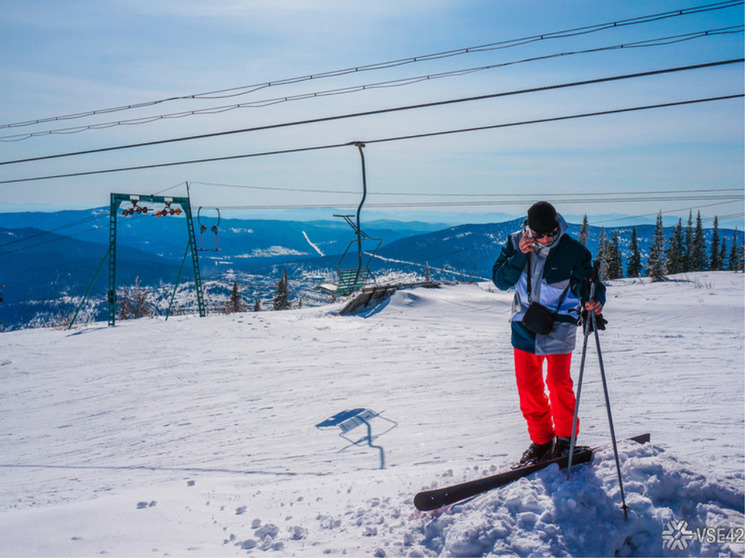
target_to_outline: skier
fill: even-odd
[[[581,307],[597,315],[597,327],[602,330],[606,320],[600,317],[605,299],[605,287],[600,281],[596,284],[594,299],[590,300],[590,280],[593,269],[591,252],[567,233],[568,224],[549,202],[541,201],[531,206],[522,229],[509,237],[493,267],[493,281],[500,290],[516,287],[511,324],[515,371],[521,410],[527,423],[531,444],[521,457],[519,465],[524,465],[569,454],[576,398],[570,373],[571,355],[575,345],[576,331]],[[547,364],[546,384],[543,372],[544,360]]]

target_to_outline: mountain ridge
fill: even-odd
[[[199,251],[200,269],[211,310],[217,310],[227,298],[234,281],[238,283],[248,306],[260,299],[267,308],[284,269],[288,271],[293,299],[313,306],[330,300],[315,289],[320,283],[336,280],[336,268],[358,267],[356,233],[342,220],[307,221],[221,219],[212,216],[195,223],[197,246],[207,250]],[[5,285],[5,301],[0,307],[0,318],[6,329],[49,323],[70,313],[90,285],[92,303],[99,307],[91,316],[101,317],[107,282],[104,258],[108,249],[108,211],[102,208],[45,214],[41,212],[0,214],[0,283]],[[379,281],[410,281],[423,278],[428,268],[434,280],[490,280],[492,265],[508,235],[521,228],[523,217],[498,223],[452,225],[436,230],[437,223],[376,221],[364,224],[367,236],[362,243],[362,261]],[[182,218],[150,219],[140,215],[129,218],[117,217],[117,286],[132,285],[137,279],[160,299],[171,295],[187,244],[187,230]],[[636,229],[644,264],[655,226],[641,223]],[[605,229],[608,238],[619,231],[620,245],[625,262],[629,256],[629,240],[631,225]],[[602,227],[589,226],[587,246],[595,255]],[[181,291],[188,290],[194,276],[189,269],[181,274]],[[729,247],[733,236],[733,229],[719,230]],[[568,232],[577,238],[581,226],[572,223]],[[191,299],[184,294],[183,301],[188,310]],[[218,225],[217,235],[211,232],[212,225]],[[738,232],[739,243],[743,243],[743,232]],[[94,283],[93,279],[97,269],[102,270]],[[708,243],[712,231],[705,230]],[[665,227],[666,236],[674,228]]]

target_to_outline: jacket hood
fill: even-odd
[[[557,213],[556,217],[557,219],[559,229],[559,233],[555,239],[551,242],[546,245],[542,246],[537,252],[542,255],[546,256],[552,248],[558,244],[563,235],[570,229],[568,224],[561,214]]]

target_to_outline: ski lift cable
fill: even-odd
[[[100,228],[96,227],[62,236],[56,237],[52,239],[2,252],[0,252],[0,256],[5,256],[40,246],[42,246],[95,231]],[[229,207],[221,206],[223,210],[230,210],[251,209],[255,210],[276,209],[317,209],[321,208],[326,209],[331,206],[301,206],[295,207],[271,206],[239,206]],[[738,200],[734,199],[705,205],[701,205],[662,211],[663,214],[672,214],[697,209],[701,209],[730,204]],[[742,217],[745,213],[743,211],[720,216],[718,216],[724,219],[729,218]],[[25,241],[33,237],[27,237],[0,245],[0,248],[13,244]],[[509,205],[524,205],[532,203],[536,200],[522,200]],[[632,218],[647,217],[656,215],[660,212],[653,212],[655,213],[641,214],[630,217]],[[136,215],[127,219],[130,221],[136,220],[147,216],[143,215]],[[628,217],[610,220],[604,220],[604,224],[609,223],[623,219],[631,219]],[[632,202],[645,202],[645,199],[633,199]],[[34,235],[34,237],[49,233],[48,231]],[[698,199],[707,200],[712,198],[704,196]],[[673,197],[668,200],[679,200],[682,198]],[[464,251],[473,249],[478,247],[467,247]],[[557,203],[567,203],[564,199]],[[378,207],[369,203],[368,207]],[[615,201],[611,203],[621,203],[621,201]],[[624,199],[625,202],[630,200]]]
[[[644,217],[656,216],[660,213],[665,214],[673,214],[684,211],[691,211],[695,209],[700,209],[713,207],[732,203],[732,201],[726,201],[724,202],[718,202],[705,205],[693,206],[671,210],[662,211],[651,213],[619,218],[608,220],[604,220],[603,224],[629,219],[632,219]],[[744,211],[739,213],[729,214],[726,216],[721,216],[725,218],[739,217],[744,215]],[[590,224],[593,225],[600,222],[595,222]]]
[[[396,67],[404,65],[481,52],[504,49],[539,41],[585,35],[609,29],[616,29],[673,18],[735,7],[745,4],[741,1],[724,1],[613,21],[507,40],[410,57],[290,78],[276,80],[194,94],[173,96],[150,101],[31,120],[6,124],[0,124],[0,128],[11,128],[64,120],[68,120],[146,107],[180,100],[225,98],[248,94],[266,88],[297,83],[307,81]]]
[[[480,248],[483,248],[484,245],[480,244],[440,255],[428,256],[428,262],[424,263],[404,261],[389,258],[378,255],[375,256],[376,259],[415,266],[417,266],[424,269],[431,261],[447,256]],[[478,278],[484,281],[491,281],[491,278],[485,278],[454,270],[449,270],[445,268],[440,268],[430,265],[431,270]],[[461,261],[457,264],[464,266],[475,264],[484,260],[496,258],[494,253]],[[651,214],[646,214],[632,217],[645,217],[653,215],[658,215],[658,212]],[[722,218],[731,217],[739,217],[738,213],[727,216],[717,216]],[[688,210],[696,208],[684,208],[678,211]],[[705,220],[711,221],[714,218],[703,218]],[[739,216],[744,216],[743,211]],[[664,213],[671,213],[669,212],[661,212]]]
[[[58,236],[54,238],[30,245],[16,248],[8,251],[0,252],[0,256],[5,256],[33,248],[69,239],[69,238],[76,237],[101,229],[101,227],[94,227],[86,230],[71,233],[64,235]],[[49,231],[45,231],[37,234],[0,245],[0,248],[13,244],[27,241],[29,239],[52,233]],[[146,216],[142,214],[138,214],[128,219],[133,220],[139,219]],[[97,219],[102,216],[98,216],[94,219]],[[104,216],[108,219],[108,215]]]
[[[700,210],[704,208],[709,208],[729,203],[727,202],[719,202],[712,204],[682,208],[632,216],[627,216],[623,218],[611,220],[605,220],[601,225],[590,223],[588,224],[597,227],[615,221],[640,218],[644,217],[657,216],[659,213],[666,214],[676,213],[686,211],[691,211],[695,209]],[[479,248],[484,245],[479,244],[443,254],[428,257],[430,261],[443,257]],[[488,258],[494,258],[493,254],[462,261],[462,264],[472,264]],[[724,215],[718,217],[723,219],[743,216],[744,212]],[[703,218],[703,220],[712,221],[714,218]]]
[[[23,243],[29,240],[47,235],[64,228],[71,227],[104,218],[109,219],[109,212],[102,214],[67,223],[46,231],[41,231],[32,235],[0,244],[0,249],[18,243]],[[94,226],[94,227],[63,235],[47,240],[30,245],[20,247],[2,252],[0,252],[0,256],[5,256],[33,248],[76,237],[99,230],[102,226]],[[132,222],[144,217],[148,217],[148,213],[140,213],[127,217],[128,221]],[[184,183],[179,184],[154,194],[155,195],[174,188]]]
[[[70,227],[72,227],[105,218],[109,218],[108,212],[95,215],[62,224],[56,227],[33,234],[25,237],[0,244],[0,248],[27,241],[31,239],[39,237]],[[162,190],[154,193],[154,195],[160,194],[169,190],[176,188],[186,183],[181,182]],[[66,235],[67,237],[80,235],[89,232],[95,231],[99,229],[99,227],[94,227],[89,229],[69,235]],[[41,245],[32,245],[36,247]]]
[[[561,195],[551,195],[559,203],[583,203],[594,204],[617,203],[636,203],[659,202],[690,200],[726,200],[721,203],[730,203],[744,200],[744,194],[716,195],[695,195],[685,196],[680,193],[670,192],[671,196],[620,196],[615,198],[593,199],[581,195],[576,198],[560,198]],[[392,203],[369,203],[366,207],[378,209],[441,207],[473,207],[529,205],[535,201],[535,197],[530,198],[511,200],[488,200],[440,202],[432,201]],[[342,204],[321,203],[317,204],[280,204],[220,206],[224,210],[277,210],[324,209],[330,208],[343,209],[354,209],[358,206],[351,204]]]
[[[7,142],[16,142],[36,137],[57,134],[73,134],[91,130],[106,129],[122,125],[139,125],[170,119],[185,118],[191,116],[221,113],[244,108],[260,108],[287,102],[347,94],[376,89],[407,86],[416,83],[452,77],[460,77],[478,72],[520,64],[576,55],[624,49],[653,47],[673,44],[700,38],[709,38],[724,34],[743,33],[744,25],[738,25],[689,33],[575,51],[568,51],[482,66],[453,70],[445,72],[409,77],[386,81],[312,92],[229,105],[121,120],[111,122],[1,136],[0,141]]]
[[[397,112],[430,108],[518,95],[551,91],[561,89],[627,80],[716,67],[744,62],[744,57],[726,60],[626,74],[531,88],[437,101],[351,113],[273,124],[159,140],[85,150],[4,161],[0,161],[0,166],[41,161],[83,155],[88,155],[135,148],[149,147],[187,141],[216,138],[231,135],[313,124],[317,124],[362,117],[375,116]],[[221,160],[212,158],[204,161]]]
[[[675,107],[710,102],[730,100],[744,97],[743,93],[732,94],[714,97],[694,99],[615,109],[513,122],[413,134],[367,140],[362,143],[368,144],[420,139],[449,135],[482,131],[535,124],[539,124],[610,115],[615,115],[639,111]],[[96,175],[101,174],[178,166],[183,165],[234,160],[275,155],[280,155],[325,150],[351,146],[351,142],[342,142],[329,144],[252,153],[159,163],[58,174],[2,180],[0,184],[8,184],[35,181]]]
[[[39,237],[67,228],[81,225],[104,218],[108,219],[108,215],[103,214],[91,216],[57,226],[45,231],[40,231],[31,235],[18,239],[16,239],[0,244],[0,248],[27,241]],[[86,230],[86,232],[95,230],[96,228]]]
[[[673,190],[616,191],[606,192],[587,192],[551,193],[552,196],[586,196],[590,197],[605,196],[656,194],[667,194],[682,193],[686,194],[699,193],[743,192],[743,188],[729,188],[683,189],[677,188]],[[524,192],[510,193],[442,193],[434,192],[430,193],[416,192],[369,192],[368,196],[396,196],[419,197],[475,197],[500,198],[520,196],[546,196],[548,193],[541,193],[529,194]],[[286,192],[321,193],[338,195],[343,194],[360,195],[357,191],[346,190],[314,189],[287,187],[277,187],[204,182],[198,181],[190,181],[191,186],[197,185],[213,187],[223,187],[267,191]]]
[[[620,195],[626,197],[609,200],[601,198],[594,201],[595,196],[605,196],[606,193],[587,193],[583,199],[569,199],[565,196],[582,196],[582,193],[572,194],[553,193],[552,198],[558,203],[577,203],[581,200],[585,203],[619,203],[623,202],[638,203],[680,200],[713,200],[712,196],[706,193],[719,192],[740,192],[738,196],[722,196],[724,200],[710,204],[664,211],[663,213],[677,213],[683,211],[700,208],[706,208],[728,204],[744,199],[743,189],[695,189],[683,191],[667,191],[637,192],[627,193],[621,192],[607,193],[610,195]],[[256,210],[279,209],[324,209],[334,207],[340,209],[353,209],[355,206],[332,206],[328,205],[291,205],[221,206],[220,210]],[[55,232],[62,229],[98,220],[109,215],[102,214],[63,224],[55,228],[1,244],[0,248],[20,243]],[[95,227],[14,250],[2,252],[0,256],[10,254],[67,238],[81,235],[98,230],[101,227]],[[499,205],[524,205],[532,202],[530,198],[522,200],[508,201],[499,202]],[[486,201],[479,201],[469,204],[475,206],[490,206],[498,203]],[[670,197],[625,196],[629,195],[652,194],[670,194]],[[430,207],[430,204],[413,204],[405,207]],[[379,208],[392,207],[368,203],[368,207]],[[546,192],[533,195],[523,193],[527,197],[546,196]],[[737,217],[745,215],[741,212],[722,217]],[[647,217],[658,213],[641,214],[632,217]],[[702,193],[701,196],[681,196],[690,193]],[[139,215],[129,218],[132,220],[146,216]],[[605,224],[618,220],[605,220]],[[516,196],[519,194],[507,194],[504,196]]]

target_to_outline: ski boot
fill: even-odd
[[[519,462],[514,467],[513,469],[537,463],[550,458],[554,447],[554,440],[544,444],[532,443],[529,447],[523,454]]]
[[[571,441],[571,437],[556,437],[551,455],[551,458],[554,459],[569,455],[570,451]],[[577,451],[579,448],[574,449]]]

